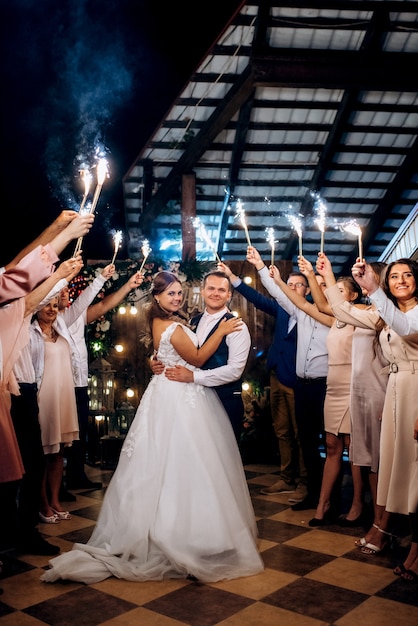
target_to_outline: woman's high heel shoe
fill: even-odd
[[[67,511],[63,511],[55,510],[55,509],[51,507],[52,511],[53,511],[55,516],[57,516],[59,520],[70,520],[71,518],[71,516],[69,512]]]
[[[369,556],[373,556],[379,553],[381,553],[389,547],[392,549],[396,538],[393,534],[387,531],[383,530],[377,525],[373,524],[376,529],[385,536],[382,545],[378,546],[369,542],[368,542],[360,548],[362,553]]]
[[[44,516],[40,511],[39,513],[39,517],[41,522],[49,524],[55,524],[60,522],[59,517],[55,513],[51,516]]]

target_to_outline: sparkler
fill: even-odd
[[[240,219],[241,223],[243,227],[244,228],[248,246],[252,246],[250,239],[246,222],[245,217],[245,211],[242,203],[239,199],[237,202],[237,215]]]
[[[122,231],[120,230],[116,231],[113,237],[114,241],[114,252],[111,264],[114,264],[115,259],[118,251],[120,248],[122,240]]]
[[[145,264],[147,258],[151,252],[152,250],[149,245],[149,240],[145,239],[141,248],[142,253],[144,258],[143,259],[142,263],[139,270],[138,269],[139,273],[141,272]]]
[[[360,260],[363,260],[363,256],[362,235],[362,231],[356,220],[350,220],[350,221],[342,225],[342,230],[358,237],[358,241],[359,255]]]
[[[106,158],[100,158],[97,167],[97,182],[95,191],[90,209],[90,213],[94,213],[95,209],[96,208],[101,191],[104,181],[108,172],[108,164]]]
[[[89,213],[94,213],[106,175],[108,174],[108,164],[106,158],[100,158],[97,167],[97,182],[96,187],[91,206],[90,205]],[[84,168],[80,173],[84,181],[85,190],[82,202],[80,206],[80,213],[84,207],[88,194],[90,188],[91,178],[88,182],[88,187],[87,189],[86,182],[88,178],[85,174],[86,170]],[[79,237],[77,242],[73,256],[74,256],[80,252],[82,243],[83,237]]]
[[[274,265],[274,259],[275,245],[274,230],[272,227],[268,227],[267,229],[266,227],[266,238],[271,247],[271,265]]]
[[[302,224],[301,219],[292,215],[291,214],[288,218],[296,232],[297,232],[299,240],[299,256],[302,256]]]
[[[317,219],[315,221],[321,233],[320,251],[321,255],[324,251],[324,235],[326,222],[325,221],[325,217],[327,209],[326,203],[322,199],[319,193],[314,193],[316,194],[312,194],[315,199],[314,208],[318,215]]]
[[[216,249],[209,236],[205,228],[204,223],[203,225],[199,218],[198,217],[193,220],[193,224],[202,240],[204,240],[211,250],[215,253],[218,263],[221,263],[221,260],[218,255]]]
[[[84,193],[79,209],[80,214],[83,210],[89,193],[92,177],[90,172],[89,169],[85,168],[80,170],[80,177],[82,180],[84,184]]]

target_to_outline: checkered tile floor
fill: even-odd
[[[406,582],[394,575],[392,569],[406,554],[409,541],[406,519],[399,519],[399,541],[394,548],[374,557],[364,556],[354,545],[354,539],[364,534],[365,528],[341,528],[337,525],[311,529],[307,524],[315,511],[293,512],[287,500],[289,495],[261,496],[260,489],[277,481],[278,467],[270,465],[247,465],[245,469],[259,527],[260,547],[266,568],[262,575],[209,585],[183,580],[170,580],[163,582],[132,583],[112,578],[90,586],[74,583],[45,584],[40,581],[42,569],[48,567],[48,557],[9,554],[4,556],[7,567],[0,577],[0,626],[39,626],[46,624],[53,626],[125,626],[142,624],[148,626],[291,626],[357,625],[363,623],[369,626],[416,626],[418,622],[418,584]],[[86,542],[91,534],[106,487],[99,491],[76,491],[77,501],[66,504],[73,518],[56,525],[40,524],[40,531],[64,551],[70,550],[74,541]],[[112,471],[88,467],[89,477],[108,485]]]

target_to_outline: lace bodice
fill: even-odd
[[[159,347],[157,353],[157,358],[167,366],[173,366],[177,364],[187,366],[190,370],[195,370],[196,368],[185,361],[176,351],[171,343],[171,337],[177,326],[181,325],[183,329],[196,346],[198,342],[195,333],[186,326],[177,322],[175,322],[167,327],[164,331],[161,336]]]

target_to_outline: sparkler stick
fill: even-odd
[[[267,236],[267,240],[271,247],[271,265],[274,265],[274,259],[275,245],[274,230],[271,226],[266,229]]]
[[[141,272],[145,264],[147,258],[151,252],[152,250],[149,246],[149,241],[145,239],[141,248],[142,253],[144,258],[143,259],[142,263],[139,270],[138,269],[139,273]]]
[[[342,225],[342,229],[347,232],[353,235],[357,236],[358,240],[359,256],[360,260],[363,260],[363,254],[362,235],[362,231],[356,220],[352,220],[347,223]]]
[[[199,218],[195,218],[193,221],[193,225],[197,230],[202,240],[204,240],[211,250],[215,253],[216,257],[218,263],[221,263],[221,260],[217,253],[216,249],[209,236],[205,228],[204,224],[202,224]]]
[[[114,252],[112,260],[111,259],[111,264],[114,264],[115,259],[118,251],[121,245],[122,239],[122,230],[121,232],[120,230],[115,232],[113,239],[114,239]]]
[[[244,228],[248,246],[252,246],[250,239],[246,222],[245,217],[245,211],[243,207],[242,203],[239,199],[237,202],[237,215],[240,219],[241,223],[243,227]]]

